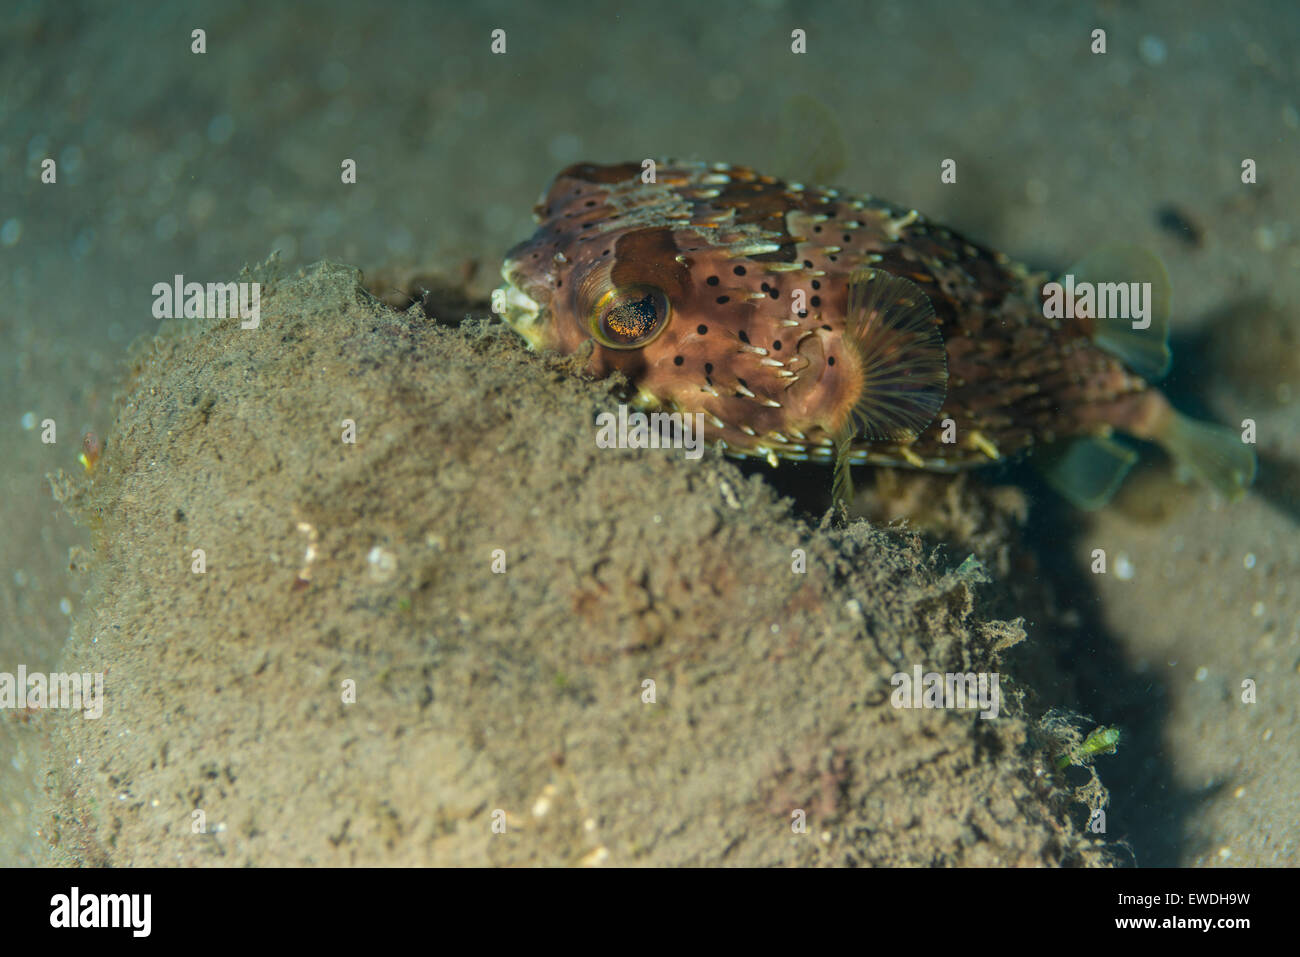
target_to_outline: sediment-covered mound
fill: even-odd
[[[972,710],[902,710],[890,705],[895,672],[997,672],[1000,652],[1024,635],[1016,624],[980,619],[969,574],[934,566],[918,536],[858,524],[811,528],[763,483],[715,455],[597,448],[595,416],[618,405],[611,384],[580,381],[563,361],[528,354],[508,331],[472,321],[453,328],[373,300],[352,268],[320,263],[294,279],[277,276],[273,263],[240,277],[262,283],[260,328],[242,330],[238,319],[172,321],[139,354],[93,478],[55,483],[72,512],[97,528],[90,601],[67,648],[65,669],[107,673],[103,718],[63,717],[48,777],[55,808],[45,826],[62,861],[111,864],[772,864],[1102,864],[1103,849],[1073,826],[1010,676],[1002,675],[1000,716],[984,721]]]

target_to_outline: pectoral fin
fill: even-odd
[[[902,441],[913,439],[931,423],[946,398],[948,376],[944,342],[932,304],[924,292],[910,280],[879,269],[864,268],[855,271],[850,278],[845,340],[859,386],[850,415],[857,435],[868,439]]]

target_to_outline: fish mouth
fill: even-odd
[[[526,340],[532,349],[537,350],[542,347],[543,333],[547,313],[541,304],[517,286],[514,280],[517,273],[517,263],[507,260],[501,269],[505,283],[494,291],[492,298],[493,309],[506,323]]]

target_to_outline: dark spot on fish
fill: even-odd
[[[707,334],[708,328],[706,324],[700,324],[697,328],[697,332],[699,335],[703,335]]]
[[[744,389],[749,389],[747,383],[743,378],[737,377],[737,381],[741,387],[746,388]]]
[[[706,374],[712,375],[713,370],[713,364],[710,362],[705,362],[705,368]]]
[[[850,234],[843,234],[843,243],[848,244],[852,242],[852,238]]]
[[[814,225],[814,233],[818,233],[822,232],[822,228],[820,225],[816,225],[815,227]]]
[[[596,200],[587,200],[583,205],[587,207],[592,207],[596,206]]]
[[[607,256],[611,253],[609,249],[605,249],[602,253],[601,255],[603,256]]]
[[[779,298],[779,290],[774,287],[769,289],[769,296],[773,299]]]
[[[767,282],[763,282],[760,287],[763,292],[769,292],[771,288]]]
[[[707,284],[715,286],[720,283],[719,277],[715,276],[711,276],[706,279]]]
[[[683,364],[684,360],[683,356],[679,355],[674,357],[674,365],[679,366]]]
[[[832,367],[835,363],[834,356],[827,356],[827,365]]]
[[[810,304],[815,307],[820,307],[821,303],[820,296],[814,295],[810,299]]]
[[[814,279],[811,283],[812,289],[821,289],[820,281]]]
[[[780,351],[782,347],[782,344],[780,340],[774,340],[772,344],[773,351]]]
[[[750,341],[746,331],[741,329],[738,333],[738,336],[743,343],[749,344]]]
[[[738,265],[734,267],[733,271],[737,276],[742,276],[746,274],[746,270],[744,266]]]
[[[719,296],[716,300],[717,304],[724,304],[730,301],[730,297],[725,295]]]
[[[808,260],[804,260],[803,264],[805,268],[812,269],[813,265],[812,261]]]
[[[823,324],[821,328],[827,331],[831,331],[831,326],[828,324]]]
[[[834,262],[838,261],[837,260],[837,256],[833,255],[832,255],[828,257],[829,261]]]

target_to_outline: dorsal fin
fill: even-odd
[[[1150,284],[1142,287],[1147,315],[1139,321],[1137,316],[1095,319],[1092,337],[1093,342],[1125,363],[1131,370],[1149,381],[1156,381],[1167,373],[1171,359],[1168,342],[1172,295],[1170,281],[1161,260],[1148,250],[1132,245],[1116,244],[1099,248],[1069,268],[1066,272],[1074,277],[1075,286],[1087,282],[1096,289],[1103,284]],[[1135,329],[1135,321],[1143,327]]]
[[[772,172],[788,181],[801,182],[806,185],[833,185],[843,170],[847,151],[839,122],[834,113],[819,100],[806,94],[795,94],[785,100],[775,120],[779,145],[778,154],[773,160]]]

